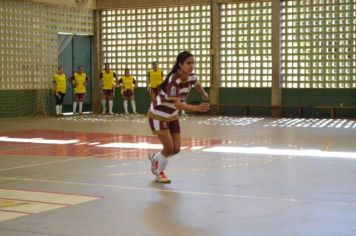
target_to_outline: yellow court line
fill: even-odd
[[[27,216],[28,214],[23,213],[11,212],[6,212],[0,211],[0,222],[3,221],[9,220],[21,217],[23,216]]]
[[[77,157],[79,158],[74,158],[62,160],[49,162],[45,162],[36,164],[26,165],[14,167],[0,169],[0,171],[5,171],[19,169],[33,167],[48,165],[59,163],[71,161],[82,160],[89,159],[93,157],[81,157],[83,158]]]
[[[98,197],[86,196],[74,195],[55,193],[40,192],[28,191],[18,190],[0,189],[0,198],[15,199],[25,201],[30,201],[45,204],[52,204],[73,205],[81,203],[99,199]]]
[[[279,201],[283,201],[291,203],[319,203],[323,204],[336,205],[356,207],[356,203],[343,202],[339,201],[332,201],[316,200],[296,198],[282,198],[274,197],[258,196],[235,194],[214,193],[204,192],[199,192],[179,190],[163,189],[154,188],[136,187],[115,185],[101,184],[80,182],[58,181],[41,179],[21,178],[8,178],[0,177],[0,180],[14,181],[37,182],[44,183],[63,184],[74,185],[91,186],[112,188],[126,190],[142,191],[159,192],[177,193],[182,194],[203,196],[218,197],[241,198],[252,200],[262,200]]]

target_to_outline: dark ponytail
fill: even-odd
[[[179,53],[177,57],[174,65],[172,69],[167,75],[165,79],[159,86],[159,88],[165,91],[166,91],[166,87],[169,81],[170,76],[175,73],[177,73],[180,68],[180,64],[183,64],[186,59],[193,56],[190,52],[186,51],[182,51],[184,52]]]

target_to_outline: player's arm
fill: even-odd
[[[98,80],[98,84],[99,88],[102,88],[103,86],[103,73],[101,72]]]
[[[182,110],[196,112],[205,112],[209,110],[209,104],[207,103],[202,103],[198,105],[196,105],[186,104],[185,102],[181,102],[179,99],[175,99],[177,100],[174,100],[174,105],[175,105],[177,109]]]
[[[209,96],[205,91],[204,89],[198,81],[197,81],[194,86],[194,87],[202,97],[204,101],[208,101],[209,100]]]
[[[57,84],[54,78],[52,81],[52,86],[54,94],[57,95]]]
[[[90,80],[90,79],[87,75],[86,77],[85,82],[85,86]]]
[[[77,85],[75,80],[75,76],[73,74],[72,76],[68,78],[68,82],[72,84],[74,86],[76,86]]]
[[[150,71],[148,71],[147,75],[146,86],[148,90],[150,86]]]
[[[133,77],[133,91],[136,87],[136,81]]]

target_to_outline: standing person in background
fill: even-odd
[[[147,76],[147,86],[148,92],[149,92],[151,97],[151,101],[153,101],[158,94],[158,87],[161,83],[163,80],[163,74],[162,70],[158,69],[158,64],[156,61],[152,63],[152,69],[149,70]]]
[[[107,63],[105,63],[105,69],[101,72],[99,80],[100,85],[101,89],[101,98],[102,110],[102,114],[106,114],[106,102],[108,99],[109,107],[109,114],[111,115],[115,114],[112,112],[113,106],[113,100],[115,88],[117,77],[116,73],[110,69],[110,65]]]
[[[133,114],[137,115],[138,114],[136,111],[136,106],[134,98],[134,92],[136,81],[130,74],[130,70],[126,68],[125,70],[125,74],[120,78],[118,82],[121,88],[121,92],[123,100],[123,104],[126,116],[128,113],[129,115],[128,108],[128,99],[129,101],[130,99],[133,112]]]
[[[89,80],[88,76],[84,73],[84,69],[83,66],[79,66],[78,68],[78,72],[75,72],[72,77],[69,78],[69,80],[72,84],[74,89],[74,93],[73,110],[73,115],[75,115],[76,111],[77,104],[79,103],[79,112],[80,116],[82,114],[83,102],[85,97],[86,91],[86,84],[87,84]]]
[[[62,110],[64,97],[66,93],[66,75],[64,74],[64,70],[62,66],[59,66],[58,69],[57,73],[54,76],[53,82],[52,80],[54,94],[56,102],[56,115],[63,115]]]
[[[160,91],[155,100],[151,104],[148,114],[149,118],[149,123],[153,134],[157,135],[163,147],[162,151],[149,155],[149,159],[151,162],[151,171],[156,177],[156,182],[163,183],[170,183],[171,181],[164,172],[167,166],[169,158],[180,152],[181,144],[180,126],[179,122],[178,113],[180,109],[196,112],[206,112],[209,108],[209,103],[202,103],[198,105],[191,105],[181,102],[181,92],[185,92],[182,89],[184,83],[187,83],[195,77],[192,73],[194,69],[194,57],[190,52],[184,51],[177,56],[175,64],[171,71],[160,85]]]

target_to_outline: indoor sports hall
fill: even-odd
[[[134,236],[138,235],[149,236],[211,236],[355,236],[356,229],[356,0],[131,0],[0,0],[0,236]],[[151,82],[159,78],[158,85]]]

